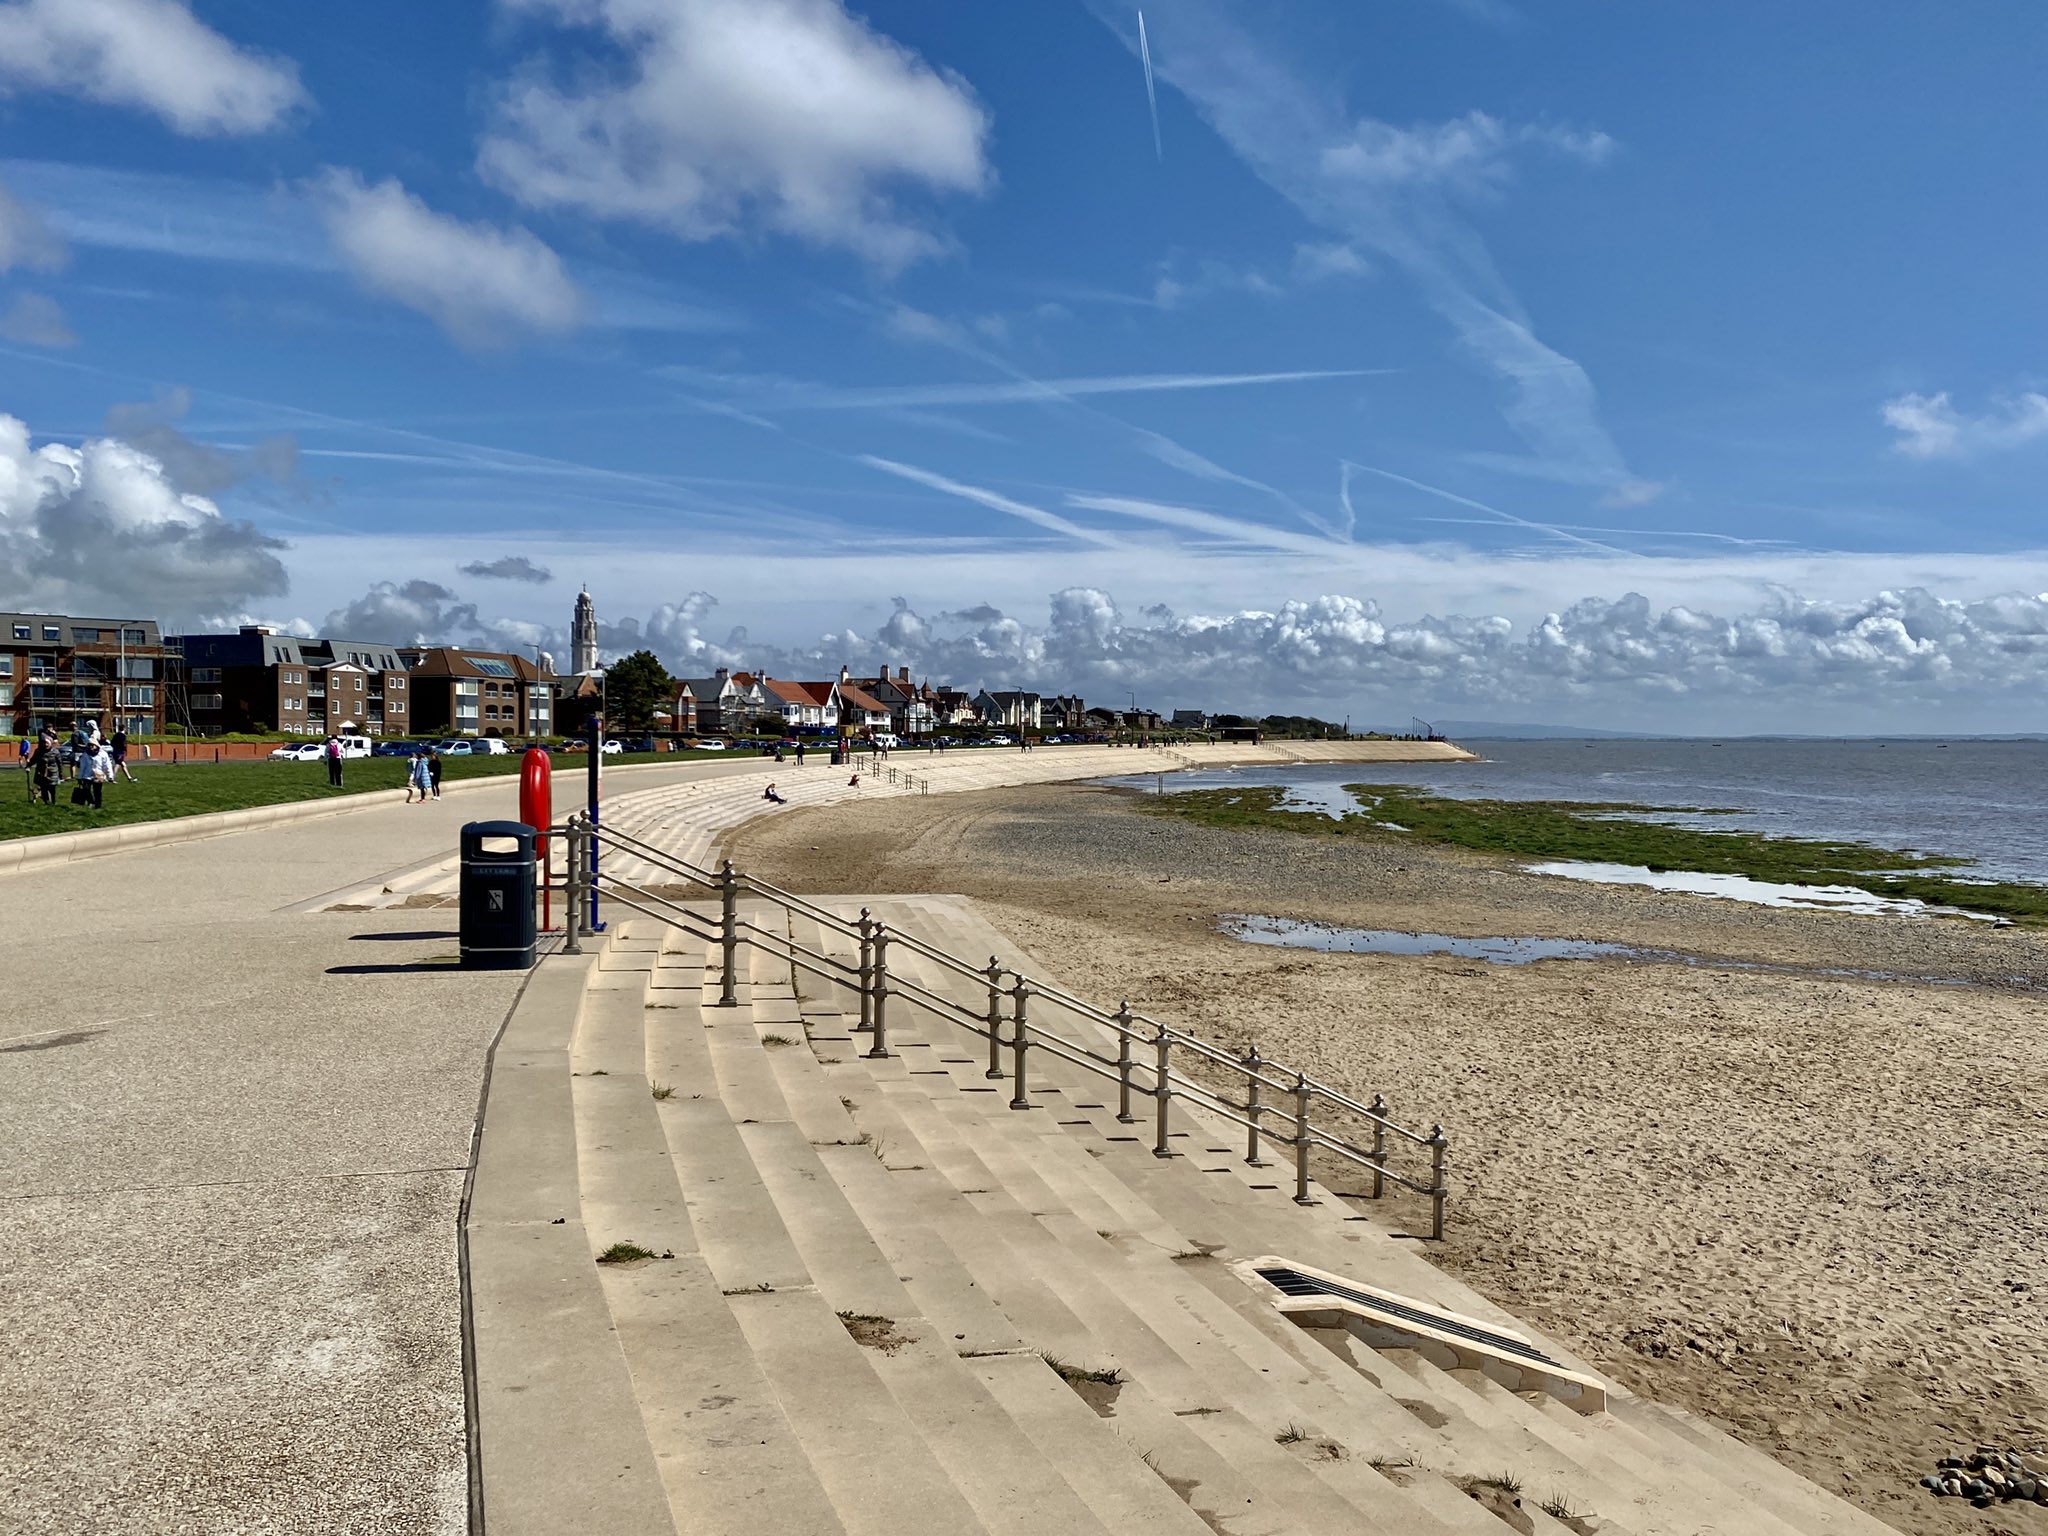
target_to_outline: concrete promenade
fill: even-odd
[[[517,785],[510,779],[423,808],[379,795],[344,813],[170,845],[134,848],[0,877],[0,922],[13,1010],[0,1032],[0,1278],[8,1347],[0,1353],[0,1532],[454,1532],[467,1518],[456,1219],[488,1048],[525,978],[455,971],[452,912],[326,911],[346,891],[450,854],[460,822],[514,813]],[[940,789],[1151,769],[1149,754],[1080,750],[898,756]],[[751,760],[630,770],[611,782],[617,799],[700,780],[794,778],[790,768]],[[1286,761],[1272,750],[1213,754]]]

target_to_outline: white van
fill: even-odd
[[[373,745],[369,737],[357,735],[342,735],[338,737],[340,743],[343,759],[366,759],[372,756]]]

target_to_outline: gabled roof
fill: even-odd
[[[763,677],[760,683],[769,696],[784,703],[810,707],[820,707],[829,702],[831,689],[837,684],[810,684]],[[826,690],[822,695],[815,690]]]
[[[518,654],[467,650],[457,647],[442,646],[422,649],[412,672],[423,677],[450,677],[483,678],[501,682],[515,680],[525,682],[552,681],[552,675],[541,672],[534,662]],[[345,657],[349,648],[345,643],[338,643]]]
[[[842,708],[852,708],[872,713],[889,714],[888,707],[876,699],[864,689],[852,683],[839,683],[838,687]]]

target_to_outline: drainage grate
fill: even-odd
[[[1560,1364],[1525,1342],[1420,1308],[1392,1297],[1307,1275],[1289,1267],[1258,1268],[1257,1275],[1287,1296],[1295,1298],[1325,1295],[1354,1302],[1394,1317],[1418,1323],[1439,1332],[1470,1340],[1491,1350],[1555,1368]]]

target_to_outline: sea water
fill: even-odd
[[[2048,883],[2048,743],[1883,741],[1520,741],[1467,739],[1458,744],[1479,755],[1481,762],[1310,764],[1136,775],[1110,782],[1167,792],[1274,784],[1289,789],[1289,803],[1330,814],[1349,809],[1339,786],[1352,782],[1401,784],[1456,798],[1616,802],[1729,811],[1728,815],[1661,814],[1651,819],[1710,830],[1745,830],[1780,836],[1864,842],[1884,847],[1962,857],[1977,861],[1962,877]]]

